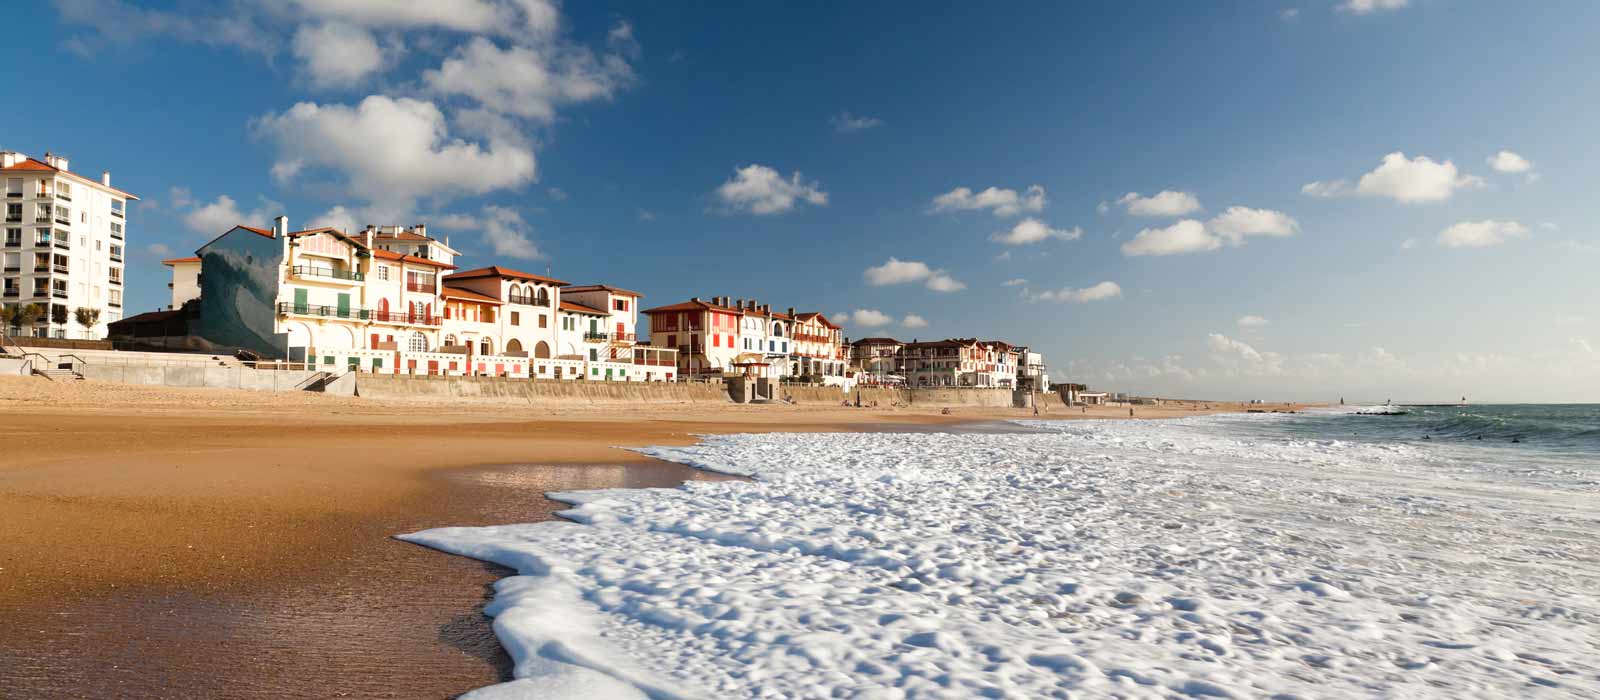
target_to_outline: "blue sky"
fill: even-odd
[[[10,8],[22,27],[0,52],[29,71],[28,104],[0,116],[0,148],[67,153],[79,172],[113,171],[115,184],[144,196],[130,224],[129,310],[152,310],[166,301],[164,256],[187,253],[237,219],[260,225],[282,212],[295,224],[428,223],[477,265],[491,262],[638,289],[653,303],[720,294],[847,315],[849,334],[921,338],[976,335],[1030,344],[1046,352],[1054,375],[1112,389],[1204,397],[1584,400],[1600,393],[1600,293],[1592,283],[1600,255],[1594,212],[1594,115],[1600,96],[1592,35],[1600,5],[1584,2],[1500,3],[1459,0],[971,5],[837,4],[546,3],[541,0],[182,2],[56,1]]]

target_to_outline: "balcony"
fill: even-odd
[[[5,223],[20,223],[24,220],[20,214],[14,215],[10,215],[8,214],[5,219]]]
[[[7,298],[15,298],[19,296],[19,290],[14,288],[4,290],[3,296]]]
[[[58,191],[55,195],[56,200],[66,201],[71,202],[71,196],[67,193]]]
[[[653,359],[637,356],[632,359],[632,364],[637,365],[652,366],[673,367],[677,366],[675,360],[663,359]]]
[[[36,263],[34,267],[34,272],[48,272],[51,266],[47,263]]]
[[[118,309],[122,308],[122,303],[117,301],[109,301],[108,306],[112,308],[118,308]]]
[[[110,237],[117,240],[124,240],[124,232],[117,230],[111,230]]]
[[[298,277],[316,277],[347,281],[358,282],[364,281],[364,275],[359,272],[311,266],[292,266],[292,274]]]
[[[513,294],[508,296],[508,303],[532,306],[550,307],[549,297],[539,298],[529,295],[517,295]]]
[[[67,225],[71,225],[71,220],[69,216],[58,215],[54,217],[54,222],[60,224]]]
[[[47,213],[43,215],[36,215],[35,223],[49,223],[52,219],[52,215]]]
[[[423,313],[414,313],[402,311],[385,311],[356,308],[343,308],[327,305],[303,304],[288,302],[278,302],[277,307],[278,313],[284,315],[298,315],[412,325],[441,325],[440,316]]]
[[[67,264],[63,264],[57,263],[52,266],[54,272],[63,273],[68,273],[70,272],[69,268]]]
[[[4,272],[9,273],[17,273],[21,271],[20,265],[9,265],[4,267]]]
[[[441,325],[442,320],[441,316],[418,312],[400,311],[363,310],[362,313],[366,314],[365,318],[378,322],[417,325]]]
[[[55,298],[66,299],[68,296],[68,290],[52,290],[51,296]]]
[[[610,334],[601,332],[586,332],[584,335],[584,340],[591,342],[603,342],[609,339]]]
[[[436,285],[427,283],[411,282],[407,282],[406,287],[406,291],[432,294],[436,293],[437,289]]]
[[[122,280],[117,278],[112,278],[108,280],[109,284],[120,287],[122,284]]]
[[[611,342],[615,344],[631,344],[636,342],[636,334],[632,333],[613,333],[611,336]]]
[[[65,250],[70,248],[70,239],[63,237],[56,237],[53,242],[54,247]]]
[[[109,259],[113,262],[123,262],[123,256],[119,254],[112,254]]]
[[[124,218],[124,214],[121,210],[114,209],[110,212],[113,217],[120,218]]]

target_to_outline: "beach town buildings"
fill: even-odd
[[[245,350],[264,358],[281,359],[331,371],[605,381],[670,381],[676,376],[676,350],[637,344],[635,330],[639,293],[601,285],[575,286],[552,277],[495,266],[458,271],[453,247],[427,235],[426,227],[370,226],[354,235],[331,227],[290,231],[286,217],[278,217],[271,230],[239,225],[198,249],[196,256],[165,261],[173,271],[173,306],[187,311],[186,347],[214,351]]]
[[[26,329],[14,323],[9,332],[30,336],[58,338],[104,338],[108,324],[123,318],[128,201],[137,201],[139,197],[111,186],[109,171],[94,179],[70,171],[68,157],[46,152],[42,161],[17,152],[0,150],[0,185],[4,188],[3,271],[0,304],[17,309],[34,304],[44,312]],[[79,308],[97,312],[96,322],[87,328],[77,321]]]
[[[903,343],[891,338],[874,337],[859,340],[851,344],[851,366],[867,383],[919,387],[957,387],[1018,388],[1024,374],[1019,362],[1025,351],[1003,341],[968,339],[951,339]],[[1035,368],[1042,371],[1043,357],[1035,353]]]
[[[679,350],[680,373],[692,377],[745,375],[764,379],[803,378],[823,384],[846,386],[851,382],[841,328],[818,312],[798,313],[793,307],[782,313],[754,300],[717,296],[708,301],[695,297],[685,302],[643,310],[650,321],[651,340]]]
[[[856,340],[850,344],[850,367],[858,373],[863,383],[879,386],[889,386],[902,385],[906,383],[902,365],[902,356],[906,343],[888,337],[870,337]]]

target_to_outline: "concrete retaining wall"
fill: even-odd
[[[782,395],[788,397],[794,404],[809,405],[838,405],[847,400],[853,404],[859,392],[862,405],[871,405],[875,402],[879,407],[904,406],[952,407],[958,406],[1013,407],[1013,391],[1009,389],[898,389],[875,387],[858,389],[847,393],[836,387],[821,387],[786,385],[781,388]]]
[[[692,383],[547,381],[482,377],[449,377],[417,375],[356,374],[355,379],[355,394],[363,398],[386,399],[476,399],[525,403],[626,404],[699,403],[728,403],[727,390],[720,384]]]
[[[193,388],[217,388],[268,391],[295,391],[315,373],[302,370],[278,371],[190,364],[156,365],[89,363],[84,366],[84,377],[93,380],[131,384]]]
[[[25,359],[16,359],[0,358],[0,374],[11,375],[26,375],[31,373],[31,364],[29,360]]]

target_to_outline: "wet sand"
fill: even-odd
[[[550,518],[561,506],[542,498],[546,491],[614,487],[670,486],[711,475],[642,457],[614,446],[690,443],[706,432],[865,430],[1027,417],[1033,412],[1009,409],[909,410],[712,406],[604,407],[554,410],[502,404],[404,404],[308,395],[166,389],[0,377],[0,437],[9,448],[0,470],[0,698],[237,698],[348,697],[442,698],[505,679],[510,670],[481,611],[492,583],[507,572],[393,540],[392,535],[436,526],[525,522]],[[1138,410],[1145,417],[1197,414],[1187,407]],[[1124,408],[1096,411],[1105,417],[1126,416]],[[1084,417],[1057,409],[1052,417]]]

